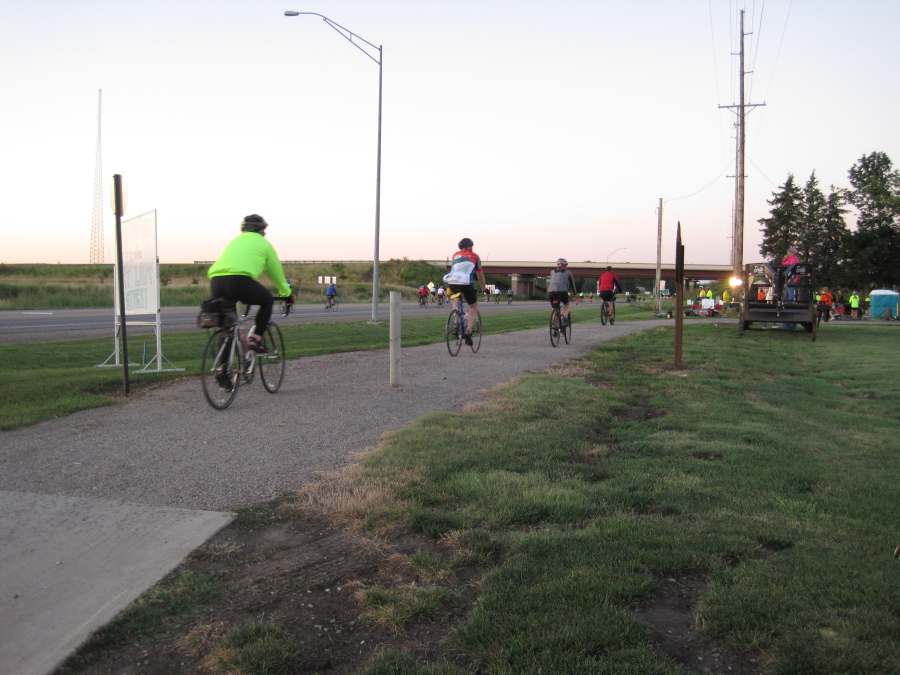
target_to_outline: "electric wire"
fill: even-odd
[[[759,46],[765,9],[765,0],[763,0],[761,6],[759,21],[759,23],[756,29],[756,43],[753,52],[753,63],[751,69],[752,76],[749,91],[748,98],[752,101],[752,94],[753,86],[757,78],[755,74],[757,61],[759,50]]]
[[[726,170],[722,169],[715,178],[710,181],[697,190],[693,192],[668,199],[663,199],[665,204],[693,197],[705,191],[714,185],[723,178]]]

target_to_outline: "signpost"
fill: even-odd
[[[114,207],[116,234],[118,310],[121,318],[119,335],[121,340],[122,363],[123,373],[124,392],[127,397],[130,390],[128,348],[125,315],[124,273],[123,256],[122,229],[123,202],[122,195],[122,178],[120,174],[115,174],[113,178],[114,182]]]
[[[683,368],[682,358],[683,336],[684,301],[684,246],[682,242],[680,221],[678,221],[676,238],[675,275],[676,294],[675,321],[675,346],[674,365],[677,370]]]

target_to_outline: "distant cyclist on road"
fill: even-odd
[[[487,286],[480,258],[473,250],[473,242],[469,237],[465,237],[458,242],[459,250],[452,256],[450,271],[443,277],[443,281],[448,284],[451,294],[460,292],[467,305],[466,310],[466,334],[464,338],[467,345],[472,345],[471,331],[477,319],[477,296],[474,284],[476,278],[483,288]]]
[[[326,294],[327,304],[330,306],[334,306],[337,293],[336,284],[332,282],[327,286],[326,290]]]
[[[622,292],[622,288],[619,280],[617,276],[612,270],[612,266],[607,266],[606,270],[601,275],[598,282],[598,294],[603,301],[609,302],[609,316],[613,321],[615,318],[615,292]]]
[[[569,305],[569,289],[571,288],[573,295],[577,292],[573,275],[568,269],[568,261],[564,258],[559,258],[556,262],[556,268],[551,272],[548,288],[548,295],[551,305],[562,303],[560,311],[563,326],[568,325],[570,312]]]
[[[272,294],[257,280],[264,271],[274,285],[279,296],[289,298],[288,303],[294,303],[294,296],[286,280],[278,255],[270,243],[265,238],[266,222],[259,214],[245,216],[241,225],[241,233],[228,244],[223,252],[208,271],[211,296],[260,307],[255,319],[255,334],[248,339],[247,347],[260,351],[262,347],[262,337],[270,321],[274,300]]]

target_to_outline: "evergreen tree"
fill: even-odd
[[[854,270],[863,284],[887,286],[900,283],[900,172],[893,169],[891,159],[884,152],[874,152],[861,157],[849,171],[849,178],[853,189],[848,192],[848,199],[858,210],[857,229],[851,239],[851,253]]]
[[[823,233],[823,222],[826,203],[825,197],[819,188],[814,170],[803,189],[802,200],[801,217],[798,224],[797,245],[801,260],[810,263],[817,271],[821,261],[821,254],[820,249]]]
[[[843,192],[833,187],[825,200],[820,227],[820,239],[816,255],[816,285],[825,285],[834,288],[850,283],[845,271],[844,262],[847,258],[850,236],[850,232],[844,219],[845,210]]]
[[[763,237],[760,247],[760,251],[763,256],[779,261],[783,258],[790,246],[797,245],[803,217],[803,196],[799,188],[795,183],[793,174],[789,174],[785,182],[767,203],[772,207],[768,218],[759,219],[763,232]]]

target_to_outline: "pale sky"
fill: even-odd
[[[246,213],[258,212],[270,222],[269,237],[283,259],[372,259],[376,160],[377,66],[315,17],[285,18],[284,9],[317,11],[384,47],[384,105],[381,257],[444,258],[467,235],[485,259],[654,261],[657,198],[664,197],[664,260],[672,260],[675,221],[683,222],[688,263],[729,263],[734,164],[733,115],[716,107],[736,100],[736,8],[746,8],[748,86],[752,101],[768,103],[749,115],[745,260],[758,258],[758,224],[773,189],[792,171],[802,184],[814,168],[823,186],[847,186],[847,170],[862,154],[881,149],[900,165],[900,109],[896,70],[900,60],[900,3],[893,0],[571,0],[553,3],[524,0],[308,0],[152,0],[0,0],[0,192],[4,208],[0,262],[88,262],[93,192],[98,87],[103,89],[103,175],[109,191],[113,172],[123,174],[128,194],[128,216],[158,208],[160,257],[164,263],[216,258]],[[113,219],[104,194],[107,261],[113,260]]]

